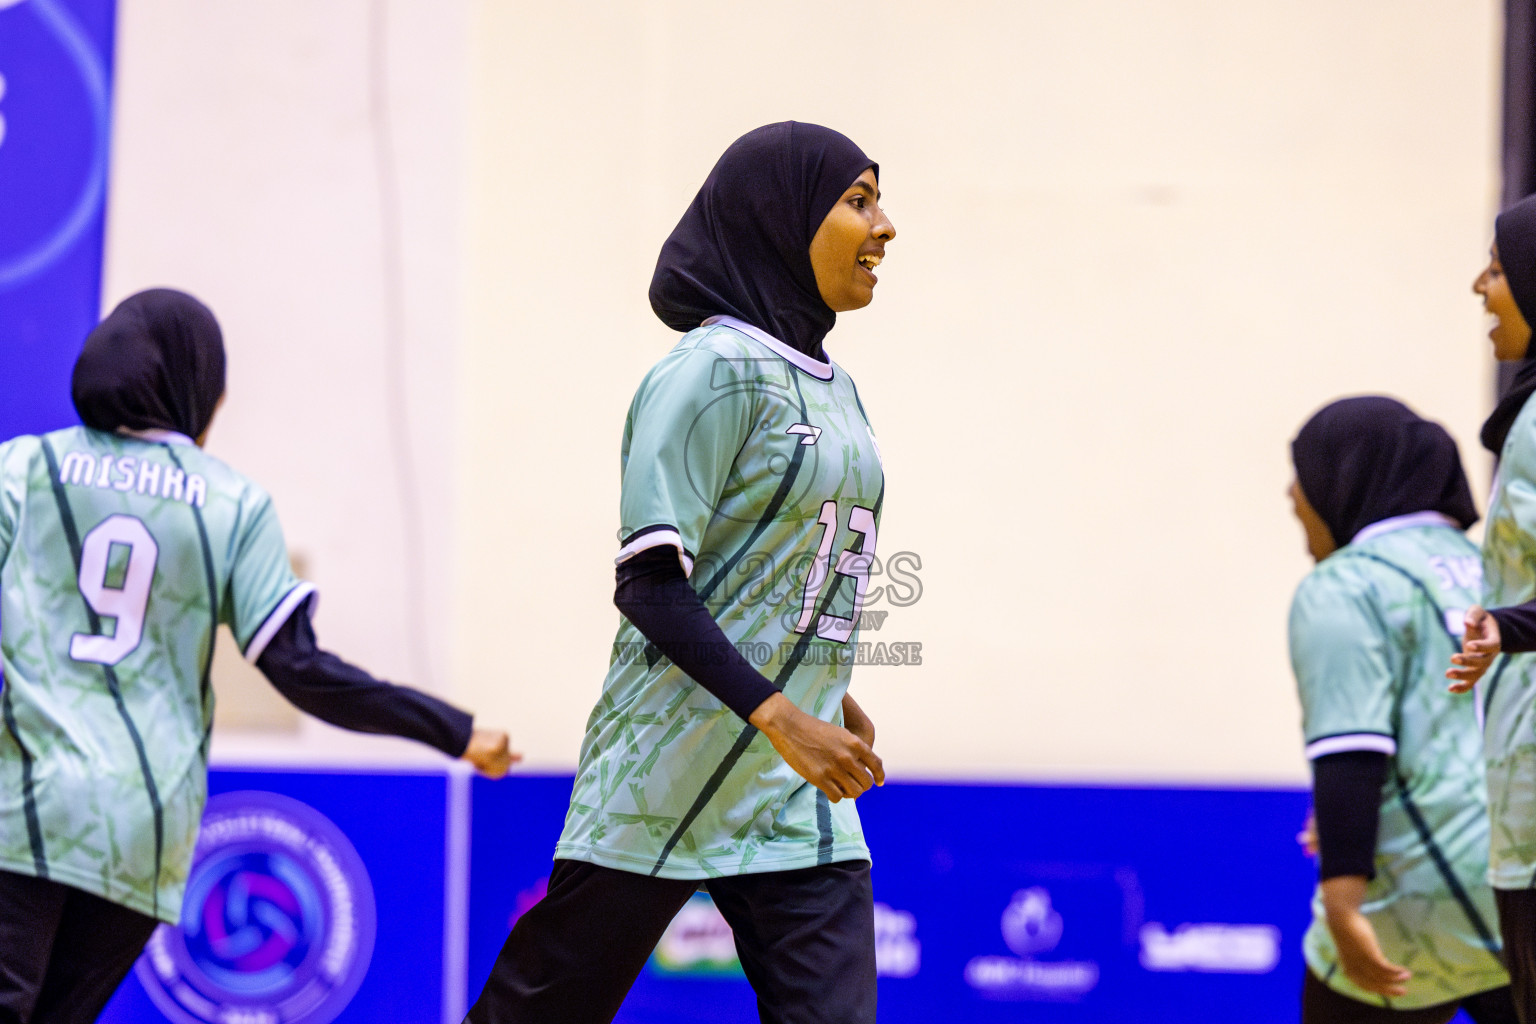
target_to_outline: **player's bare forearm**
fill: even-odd
[[[842,703],[844,726],[872,749],[875,742],[875,727],[872,721],[850,694],[845,694]]]
[[[1472,689],[1485,673],[1501,650],[1502,641],[1497,620],[1482,607],[1474,605],[1466,611],[1462,651],[1452,656],[1452,666],[1445,675],[1452,680],[1449,690],[1454,693],[1464,693]]]
[[[1365,990],[1387,997],[1400,997],[1406,993],[1406,984],[1413,975],[1409,970],[1388,960],[1382,952],[1373,927],[1360,909],[1364,902],[1368,880],[1362,876],[1338,876],[1322,881],[1320,890],[1327,926],[1337,946],[1341,967],[1348,978]]]
[[[498,779],[506,775],[512,765],[522,760],[522,754],[512,751],[508,735],[505,731],[475,728],[461,759],[475,767],[477,771],[489,778]]]
[[[793,770],[824,793],[832,801],[857,797],[874,785],[883,785],[885,778],[882,762],[864,741],[849,730],[823,721],[801,710],[780,693],[776,693],[757,707],[748,720],[765,735]]]

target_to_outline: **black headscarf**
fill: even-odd
[[[733,315],[805,353],[820,358],[822,338],[832,329],[837,316],[820,297],[808,250],[815,233],[840,196],[864,170],[879,167],[845,136],[822,126],[788,121],[763,126],[739,138],[725,151],[662,248],[650,287],[650,302],[658,318],[677,331],[689,331],[713,315]]]
[[[1454,440],[1442,426],[1422,418],[1400,402],[1386,397],[1366,396],[1339,400],[1318,411],[1302,428],[1292,443],[1292,455],[1300,490],[1327,525],[1337,545],[1346,545],[1365,527],[1388,518],[1423,511],[1441,512],[1468,529],[1479,518]]]
[[[1498,216],[1495,225],[1495,240],[1501,265],[1515,303],[1528,322],[1536,311],[1536,196],[1528,196]],[[1504,442],[1516,418],[1530,396],[1536,392],[1536,344],[1517,366],[1511,386],[1482,427],[1480,438],[1484,446],[1496,455],[1501,454]]]
[[[221,331],[211,311],[194,297],[172,289],[150,289],[124,299],[88,336],[72,373],[72,399],[84,424],[106,432],[124,428],[139,430],[158,428],[175,431],[195,439],[205,431],[224,391],[226,363]]]

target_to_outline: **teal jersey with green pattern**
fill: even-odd
[[[1484,709],[1484,738],[1492,825],[1490,879],[1495,889],[1524,890],[1536,885],[1536,653],[1504,655],[1478,686],[1478,698]],[[1512,425],[1504,444],[1486,522],[1483,546],[1484,604],[1490,608],[1517,605],[1536,599],[1536,402],[1527,402]]]
[[[1481,573],[1477,550],[1451,520],[1430,511],[1376,523],[1318,565],[1297,589],[1290,615],[1291,656],[1300,694],[1308,759],[1349,751],[1376,751],[1389,755],[1389,770],[1380,805],[1375,877],[1369,884],[1363,908],[1388,959],[1413,971],[1406,996],[1390,1000],[1395,1009],[1442,1003],[1506,984],[1493,893],[1486,880],[1490,835],[1476,702],[1447,693],[1444,673],[1458,644],[1465,609],[1478,599]],[[1355,986],[1339,968],[1337,949],[1327,926],[1319,891],[1303,946],[1310,969],[1335,990],[1363,1002],[1387,1006],[1383,998]]]
[[[280,525],[264,491],[180,435],[158,431],[131,438],[79,427],[0,444],[0,650],[3,654],[3,686],[0,690],[0,869],[55,880],[166,921],[177,921],[206,793],[206,757],[213,706],[209,677],[216,624],[227,623],[252,662],[285,619],[313,590],[293,577]]]
[[[868,594],[884,485],[878,448],[851,378],[836,364],[817,362],[740,321],[720,317],[689,333],[644,377],[630,408],[622,447],[620,561],[655,545],[674,546],[692,584],[730,641],[796,705],[823,720],[841,724],[841,702],[849,684],[861,609]],[[602,694],[588,722],[572,799],[556,856],[675,879],[787,870],[869,857],[853,800],[834,803],[792,771],[768,740],[655,650],[624,619]]]

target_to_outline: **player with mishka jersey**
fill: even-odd
[[[60,1024],[93,1021],[159,921],[177,923],[203,809],[214,698],[209,681],[216,628],[228,624],[243,654],[296,706],[342,727],[410,737],[500,776],[513,759],[504,732],[475,728],[470,715],[425,693],[382,682],[317,647],[311,620],[316,591],[294,575],[272,500],[259,486],[200,447],[224,390],[223,338],[210,311],[184,293],[160,289],[127,298],[91,333],[75,367],[72,397],[85,425],[0,443],[0,892],[0,1019]]]

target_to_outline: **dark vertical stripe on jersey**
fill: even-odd
[[[1400,802],[1452,895],[1469,920],[1485,948],[1498,959],[1500,942],[1494,935],[1478,911],[1434,839],[1427,823],[1406,789],[1406,780],[1394,769],[1394,776],[1399,788]]]
[[[152,897],[153,915],[158,916],[159,882],[162,868],[164,833],[163,808],[142,737],[126,707],[114,668],[103,663],[101,667],[118,712],[135,748],[153,815],[155,835],[155,879]],[[49,470],[52,487],[77,576],[81,561],[81,540],[60,475],[57,459],[49,441],[42,438],[42,447]],[[101,619],[81,595],[92,632],[101,633]]]
[[[1500,660],[1490,679],[1483,706],[1483,719],[1486,724],[1495,694],[1502,676],[1510,661],[1510,656],[1506,653]]]
[[[49,879],[45,846],[38,816],[32,767],[33,759],[22,741],[14,713],[10,687],[0,684],[0,708],[3,712],[4,723],[20,753],[21,760],[24,815],[27,825],[29,842],[38,878]]]
[[[742,733],[712,774],[688,811],[679,822],[663,849],[651,872],[652,877],[658,874],[670,854],[692,823],[716,792],[759,731],[748,723]],[[827,594],[806,632],[800,636],[795,647],[773,680],[774,687],[782,692],[792,674],[804,657],[821,617],[828,611],[846,576],[834,573]],[[830,811],[825,826],[817,843],[831,843]],[[883,501],[883,485],[872,512],[877,520]],[[863,553],[864,536],[860,538],[860,553]],[[818,826],[822,822],[818,812]]]
[[[830,864],[833,852],[833,837],[831,823],[830,801],[826,793],[817,790],[816,815],[819,837],[818,841],[817,860],[818,865]]]
[[[1451,894],[1469,920],[1485,948],[1496,956],[1501,945],[1476,908],[1433,836],[1432,830],[1408,792],[1407,780],[1397,769],[1394,757],[1393,776],[1399,790],[1399,800]],[[1385,558],[1363,552],[1350,552],[1351,556],[1375,562],[1388,568],[1410,581],[1430,603],[1454,649],[1460,649],[1460,640],[1450,630],[1445,613],[1425,583],[1408,570]],[[1393,716],[1394,725],[1399,721],[1401,704],[1407,694],[1401,690],[1394,701]]]
[[[189,503],[199,536],[209,595],[211,619],[207,645],[207,653],[201,674],[200,687],[201,708],[205,724],[202,751],[205,763],[208,755],[208,745],[212,724],[208,709],[208,701],[211,685],[211,667],[214,656],[220,607],[213,556],[206,526],[199,507]],[[171,445],[167,447],[167,453],[177,468],[185,474],[185,468]]]
[[[797,442],[791,455],[790,462],[779,485],[756,525],[734,554],[724,562],[720,568],[699,592],[701,600],[706,600],[725,581],[729,574],[750,550],[757,539],[777,517],[783,505],[789,496],[804,460],[806,445]],[[808,411],[800,385],[798,376],[791,367],[790,375],[795,384],[802,423],[808,418]]]

